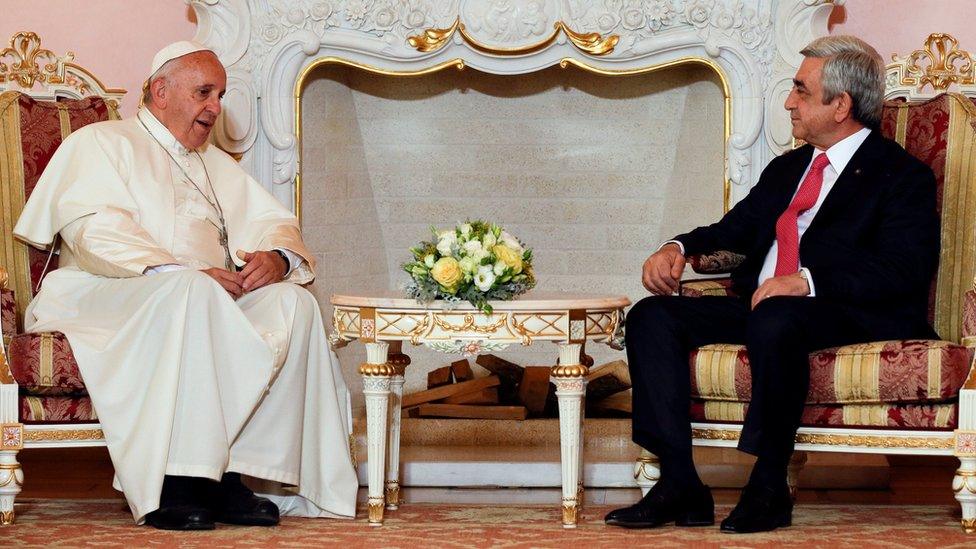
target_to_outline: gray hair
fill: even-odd
[[[151,87],[154,82],[161,79],[164,80],[170,76],[178,66],[178,62],[183,58],[177,58],[169,61],[164,64],[144,82],[142,90],[141,105],[148,106],[152,104],[152,96]]]
[[[885,83],[885,67],[881,56],[871,45],[853,36],[838,35],[818,38],[805,47],[800,53],[806,57],[821,58],[825,59],[821,75],[824,105],[843,93],[849,94],[852,100],[852,115],[854,119],[869,128],[875,128],[880,125]]]

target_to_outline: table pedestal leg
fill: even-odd
[[[391,379],[395,374],[395,368],[387,362],[388,343],[383,342],[366,343],[367,360],[360,368],[360,373],[363,377],[363,389],[366,408],[367,430],[368,509],[368,521],[372,526],[382,526],[385,502],[383,482],[385,477],[386,451],[388,432],[388,413],[390,402]]]
[[[400,431],[401,419],[401,407],[405,367],[410,364],[410,358],[402,352],[402,341],[390,342],[388,361],[394,368],[396,372],[391,381],[391,389],[389,411],[389,433],[387,451],[385,502],[387,510],[396,510],[401,502],[400,493],[399,470]]]
[[[583,404],[585,395],[587,367],[580,363],[580,343],[560,343],[559,348],[559,365],[552,368],[551,378],[556,387],[559,411],[562,476],[562,521],[564,528],[575,528],[582,508],[582,438]]]

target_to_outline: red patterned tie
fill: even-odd
[[[830,162],[825,153],[820,153],[813,161],[810,169],[789,206],[778,219],[776,224],[777,258],[775,272],[775,277],[799,272],[799,238],[797,221],[798,216],[815,205],[819,196],[823,180],[823,171]]]

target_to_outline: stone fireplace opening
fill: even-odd
[[[534,250],[539,291],[623,293],[635,302],[647,294],[640,282],[640,268],[646,256],[668,237],[720,218],[725,206],[725,102],[721,78],[708,66],[689,63],[654,72],[625,76],[605,76],[574,67],[553,67],[527,74],[497,76],[472,69],[449,69],[414,77],[383,75],[339,64],[322,64],[306,77],[301,95],[301,213],[306,241],[320,262],[318,278],[312,288],[327,318],[331,318],[330,294],[397,289],[407,278],[400,266],[409,256],[407,249],[429,235],[429,226],[446,227],[468,219],[489,219],[504,226]],[[406,374],[405,394],[425,388],[427,372],[458,358],[407,345],[403,350],[414,359]],[[362,345],[351,345],[337,351],[359,416],[362,412],[361,382],[356,369],[365,357]],[[539,345],[528,348],[511,347],[498,355],[522,365],[551,365],[555,349]],[[586,348],[598,364],[624,356],[602,345]]]

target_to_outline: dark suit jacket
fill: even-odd
[[[877,339],[929,338],[935,335],[926,318],[930,286],[938,264],[941,226],[937,215],[935,178],[930,168],[876,131],[872,131],[842,172],[800,242],[800,263],[810,271],[817,297],[843,305],[860,325],[868,327]],[[754,292],[763,262],[775,238],[775,222],[789,204],[812,157],[814,147],[807,145],[779,156],[770,163],[751,192],[716,223],[676,237],[684,246],[688,256],[726,249],[746,256],[746,260],[732,272],[733,288],[747,298]]]

